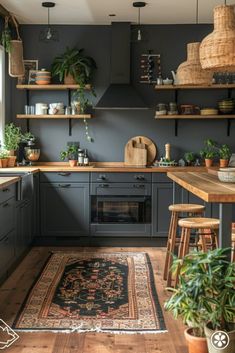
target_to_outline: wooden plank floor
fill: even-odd
[[[111,353],[126,353],[130,352],[137,353],[186,353],[187,351],[183,335],[184,328],[182,324],[174,320],[170,313],[164,313],[166,324],[168,331],[167,333],[153,334],[139,334],[133,335],[119,334],[119,335],[99,333],[52,333],[44,332],[31,333],[19,332],[20,338],[10,347],[6,349],[7,353]],[[68,248],[34,247],[23,260],[11,276],[0,288],[0,317],[11,326],[13,320],[34,280],[37,276],[51,250],[71,250]],[[154,271],[156,286],[161,305],[162,305],[169,294],[164,289],[164,282],[162,278],[165,250],[161,248],[71,248],[83,252],[94,250],[98,252],[127,251],[146,251],[150,256]]]

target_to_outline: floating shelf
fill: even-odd
[[[43,85],[31,84],[25,84],[23,85],[16,85],[16,88],[22,90],[75,90],[80,88],[80,85],[76,85],[56,84]],[[91,85],[89,84],[88,83],[85,87],[86,90],[90,90],[91,89]]]
[[[17,119],[48,119],[52,120],[57,119],[89,119],[92,117],[91,114],[87,114],[73,115],[37,115],[33,115],[17,114]]]
[[[210,85],[155,85],[155,90],[187,90],[192,89],[190,90],[205,89],[231,89],[235,88],[235,84],[214,84]]]
[[[155,115],[155,119],[167,120],[180,119],[184,119],[199,120],[197,119],[204,120],[221,119],[221,120],[230,119],[235,119],[235,115],[233,114],[228,114],[226,115]]]

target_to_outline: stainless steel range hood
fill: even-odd
[[[113,22],[111,26],[111,34],[112,38],[111,49],[111,64],[110,85],[96,105],[94,109],[113,110],[130,110],[149,109],[135,88],[131,85],[130,74],[130,44],[131,40],[130,35],[130,23],[124,22]]]

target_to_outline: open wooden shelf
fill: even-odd
[[[57,119],[89,119],[91,118],[91,114],[87,114],[73,115],[37,115],[33,115],[17,114],[17,119],[52,119],[50,120]]]
[[[231,89],[235,88],[235,84],[213,84],[209,85],[155,85],[155,90],[185,90],[190,89],[194,90],[201,89]]]
[[[43,85],[31,84],[27,84],[19,85],[20,84],[16,85],[16,88],[22,90],[69,90],[75,90],[81,87],[79,86],[81,85],[74,84],[76,85],[56,84]],[[89,84],[88,83],[85,87],[86,90],[90,90],[91,89],[91,85]]]
[[[221,120],[228,119],[235,119],[235,114],[229,114],[225,115],[155,115],[155,119],[167,120],[180,119],[188,119],[194,120],[202,119],[200,120],[221,119]]]

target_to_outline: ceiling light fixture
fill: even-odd
[[[55,7],[55,3],[53,2],[43,2],[42,5],[42,7],[47,8],[48,12],[48,21],[47,28],[41,31],[39,36],[39,40],[46,43],[53,41],[57,41],[59,40],[59,36],[58,31],[52,28],[51,29],[50,20],[50,9]]]
[[[216,6],[214,9],[214,31],[203,39],[200,48],[200,58],[201,64],[203,69],[209,69],[215,72],[235,72],[235,54],[234,56],[235,48],[235,20],[234,5],[227,5],[226,0],[225,0],[223,5]]]
[[[141,41],[142,39],[142,35],[140,27],[141,22],[140,21],[140,14],[141,8],[145,7],[146,6],[146,2],[133,2],[133,7],[138,8],[138,26],[137,37],[137,41]]]

